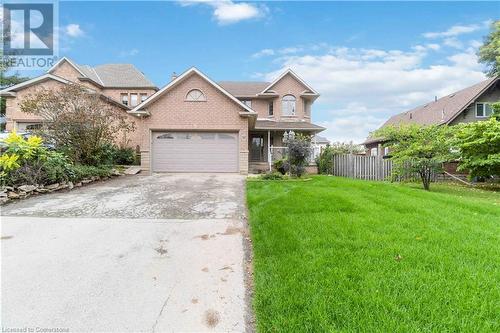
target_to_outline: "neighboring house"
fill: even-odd
[[[492,114],[491,103],[500,101],[500,88],[499,77],[494,77],[426,104],[408,111],[395,115],[385,122],[382,127],[391,125],[406,124],[410,124],[429,125],[433,124],[440,125],[454,125],[460,123],[479,121],[487,119]],[[383,138],[368,137],[366,141],[363,143],[367,150],[367,155],[389,155],[389,149],[382,146],[384,142]]]
[[[284,132],[291,131],[315,134],[325,129],[311,123],[311,106],[319,94],[289,69],[272,82],[215,82],[195,68],[191,68],[179,76],[174,76],[168,84],[159,90],[140,72],[133,65],[105,65],[94,67],[78,65],[65,57],[44,75],[15,86],[0,91],[0,96],[7,97],[7,122],[9,130],[26,128],[44,121],[20,112],[18,104],[26,94],[40,88],[53,88],[69,82],[78,82],[96,90],[108,98],[110,103],[119,105],[135,121],[136,129],[129,139],[129,146],[140,148],[142,169],[154,172],[241,172],[268,170],[270,164],[271,146],[281,147]]]

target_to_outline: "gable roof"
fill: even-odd
[[[428,103],[415,108],[390,117],[381,127],[382,128],[386,126],[402,124],[436,125],[449,124],[457,117],[472,103],[491,87],[498,83],[500,77],[497,76],[481,82]],[[368,137],[364,144],[382,141],[384,140],[381,138]]]
[[[34,78],[15,85],[11,86],[0,91],[0,96],[11,97],[15,97],[17,91],[39,83],[45,81],[50,80],[54,80],[64,84],[69,84],[73,83],[73,82],[52,74],[44,74]],[[130,108],[115,100],[99,92],[89,88],[86,88],[90,93],[99,95],[100,98],[109,103],[117,106],[125,110],[129,110]]]
[[[231,94],[236,97],[253,97],[260,93],[264,89],[270,84],[269,82],[235,81],[219,81],[218,84]]]
[[[312,95],[316,95],[319,96],[319,93],[315,90],[303,80],[294,72],[290,69],[288,69],[284,72],[277,78],[262,90],[259,94],[265,94],[267,90],[271,88],[284,77],[288,74],[292,76],[307,88],[312,94]]]
[[[53,80],[66,84],[71,82],[67,80],[58,76],[50,74],[45,74],[34,78],[0,90],[0,96],[15,96],[15,92],[22,89],[41,82],[48,80]]]
[[[145,77],[146,76],[132,64],[105,64],[93,67],[88,65],[80,65],[66,57],[63,57],[46,72],[49,73],[53,72],[57,67],[66,62],[78,71],[81,76],[80,79],[93,81],[93,83],[106,88],[147,88],[158,89],[155,85]]]
[[[482,94],[491,87],[498,81],[499,77],[494,77],[481,82],[469,87],[440,98],[434,101],[396,115],[392,117],[384,123],[382,127],[389,125],[394,125],[402,123],[413,123],[422,125],[439,124],[448,124],[454,119]]]
[[[140,112],[143,108],[155,101],[162,95],[174,87],[179,83],[192,74],[197,74],[209,83],[215,88],[221,92],[245,110],[248,115],[256,115],[257,113],[250,108],[235,97],[218,84],[209,78],[195,67],[192,67],[176,78],[170,82],[165,86],[152,95],[150,97],[130,111],[130,113],[143,113],[144,111]]]

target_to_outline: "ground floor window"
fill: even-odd
[[[490,104],[486,103],[476,103],[476,117],[480,118],[485,117],[490,117],[493,112]]]

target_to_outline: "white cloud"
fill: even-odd
[[[374,49],[363,49],[340,47],[330,47],[319,54],[281,55],[275,54],[280,69],[267,73],[260,74],[261,79],[272,80],[287,68],[291,68],[308,83],[322,94],[315,104],[313,115],[314,121],[328,128],[324,134],[331,140],[336,140],[362,142],[370,132],[376,129],[392,115],[399,113],[433,100],[435,95],[440,97],[486,79],[478,62],[474,48],[447,55],[444,59],[437,59],[434,64],[428,54],[440,48],[432,44],[423,46],[414,46],[411,51]]]
[[[81,28],[79,24],[75,24],[73,23],[64,27],[63,30],[65,34],[71,37],[80,37],[84,35],[85,34],[83,30]]]
[[[464,47],[463,43],[456,38],[445,38],[443,42],[444,45],[458,49],[460,49]]]
[[[252,55],[253,58],[259,58],[267,56],[271,56],[275,54],[275,51],[272,49],[263,49],[257,52]]]
[[[269,11],[265,5],[257,5],[244,2],[234,2],[230,0],[180,0],[179,3],[183,6],[187,6],[203,4],[213,8],[213,17],[219,24],[224,25],[235,23],[246,20],[264,17]]]
[[[129,57],[134,56],[138,54],[139,54],[139,50],[135,48],[132,48],[134,49],[120,51],[119,56],[123,58],[124,57]]]
[[[457,36],[470,33],[486,28],[491,24],[490,19],[480,24],[462,25],[455,25],[444,31],[438,32],[429,32],[422,34],[426,38],[433,39],[438,38],[457,37]]]

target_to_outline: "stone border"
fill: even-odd
[[[94,182],[106,180],[126,175],[116,169],[113,169],[110,177],[105,177],[93,176],[75,183],[69,182],[56,183],[48,185],[24,185],[13,187],[10,186],[0,187],[0,207],[14,201],[27,198],[31,196],[63,190],[71,190],[74,188],[81,187]]]

